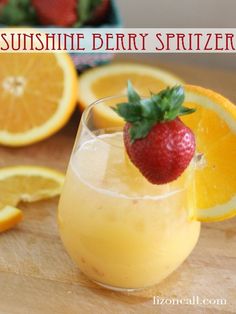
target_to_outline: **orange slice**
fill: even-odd
[[[66,53],[4,53],[0,55],[1,72],[0,73],[0,144],[12,146],[21,146],[33,143],[48,137],[57,131],[67,122],[75,107],[76,103],[77,75],[72,61]]]
[[[12,167],[8,167],[0,169],[0,192],[1,190],[0,199],[0,232],[7,230],[22,220],[22,212],[18,209],[16,207],[20,201],[32,202],[35,201],[50,198],[59,195],[64,181],[64,175],[52,169],[42,167],[26,166],[16,166]]]
[[[213,91],[195,86],[185,86],[186,96],[186,106],[196,108],[195,114],[183,116],[182,119],[194,132],[196,136],[198,152],[203,153],[203,158],[201,165],[197,166],[196,175],[196,185],[197,209],[191,213],[191,217],[196,220],[209,222],[214,221],[218,221],[230,218],[236,215],[236,118],[236,108],[234,104],[227,99]]]
[[[3,232],[8,230],[12,228],[22,220],[23,216],[22,211],[14,207],[10,206],[5,206],[4,208],[0,210],[0,232]]]
[[[115,63],[98,67],[87,71],[81,75],[79,79],[78,98],[78,102],[81,110],[83,110],[92,103],[99,99],[110,96],[126,94],[127,81],[130,80],[137,91],[142,95],[149,95],[150,91],[157,92],[170,85],[183,84],[183,81],[175,75],[161,69],[138,63]],[[94,121],[97,127],[118,126],[124,123],[122,119],[107,106],[107,104],[101,104],[95,117],[96,121]],[[108,105],[113,105],[112,100]]]

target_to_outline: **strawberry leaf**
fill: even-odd
[[[197,110],[193,108],[183,107],[181,107],[179,112],[178,115],[185,115],[193,113]]]
[[[14,25],[31,24],[35,24],[37,19],[36,14],[33,7],[31,5],[31,1],[29,0],[8,0],[6,4],[2,7],[1,11],[0,22],[7,25]]]
[[[117,105],[117,108],[113,108],[114,110],[128,122],[134,122],[140,120],[141,112],[141,107],[135,104],[125,103],[121,103]]]
[[[148,134],[152,127],[155,125],[156,121],[154,120],[150,120],[144,119],[146,120],[138,121],[132,124],[132,126],[129,131],[130,133],[131,142],[132,144],[135,140],[145,138]]]
[[[138,102],[142,99],[141,98],[138,94],[134,89],[130,81],[128,81],[128,88],[127,86],[128,98],[129,102],[132,103]]]
[[[149,132],[154,125],[161,122],[170,121],[175,119],[179,116],[190,114],[196,111],[195,109],[184,107],[183,105],[185,97],[184,90],[182,86],[169,87],[156,94],[152,93],[150,98],[146,98],[142,99],[138,93],[134,89],[130,81],[128,81],[128,86],[127,90],[128,102],[126,103],[117,104],[116,108],[112,108],[117,112],[117,114],[124,118],[125,121],[131,123],[130,134],[132,142],[138,139],[146,137]]]

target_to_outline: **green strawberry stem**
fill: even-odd
[[[145,138],[155,124],[163,122],[170,121],[175,119],[179,116],[190,114],[196,111],[195,109],[184,107],[183,105],[185,97],[184,88],[181,86],[169,87],[156,94],[152,93],[150,98],[141,98],[139,94],[135,91],[130,81],[128,81],[128,88],[127,90],[128,102],[122,103],[117,104],[113,110],[127,122],[131,124],[130,132],[131,142],[133,143],[135,140]]]

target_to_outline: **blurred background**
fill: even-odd
[[[117,0],[117,3],[122,15],[125,27],[144,27],[165,28],[180,27],[187,28],[200,28],[232,28],[236,27],[236,0],[177,0],[179,1],[171,0]],[[165,62],[179,62],[214,67],[221,67],[229,69],[236,69],[236,54],[162,54],[158,54],[158,60]],[[157,54],[146,56],[142,55],[143,59],[157,58]]]

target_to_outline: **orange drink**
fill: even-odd
[[[95,282],[115,290],[144,288],[160,282],[176,269],[188,256],[197,242],[200,230],[200,222],[188,220],[188,213],[194,210],[195,205],[194,182],[194,167],[193,162],[188,168],[178,179],[170,183],[161,185],[154,185],[148,182],[130,161],[126,154],[123,142],[122,128],[118,127],[103,129],[96,129],[96,114],[100,107],[112,103],[111,99],[98,102],[91,106],[84,112],[76,143],[72,154],[67,173],[66,180],[60,201],[58,218],[61,237],[67,251],[82,272]],[[119,102],[119,98],[115,98],[115,102]]]

